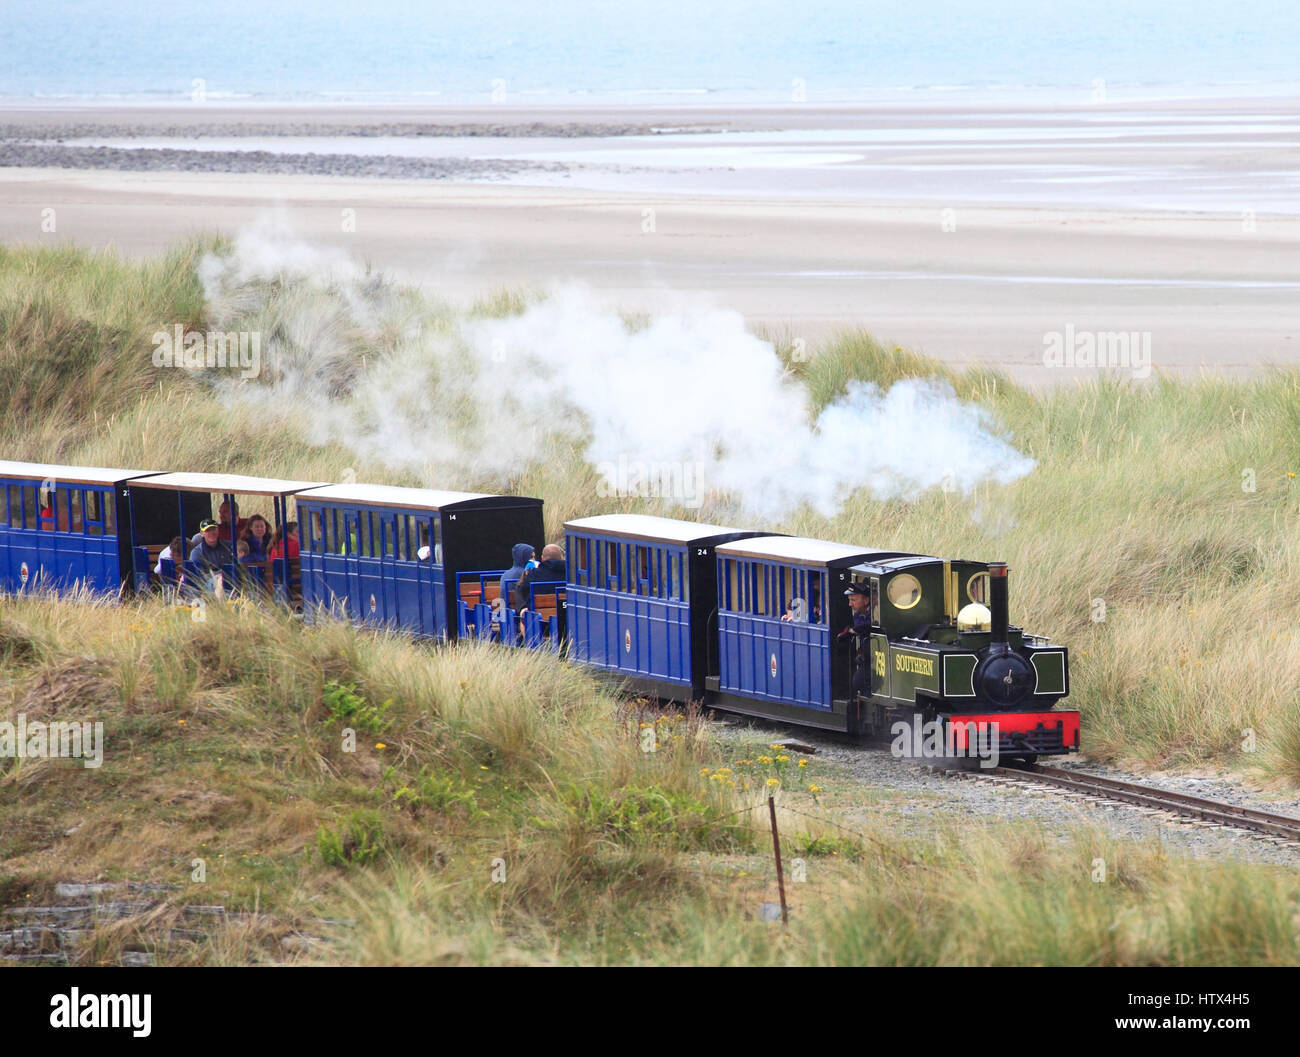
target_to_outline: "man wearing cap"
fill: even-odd
[[[216,521],[209,518],[203,520],[200,525],[201,540],[190,551],[189,560],[195,564],[205,579],[210,575],[220,573],[224,565],[234,565],[234,557],[229,546],[220,537],[220,527]]]
[[[854,582],[844,593],[848,599],[852,614],[852,625],[841,632],[841,638],[851,634],[859,636],[869,636],[871,625],[871,592],[869,584],[865,582]]]
[[[871,588],[868,582],[854,582],[844,593],[848,599],[852,614],[852,624],[840,633],[839,638],[843,639],[853,636],[856,648],[855,653],[854,670],[851,682],[854,690],[860,693],[871,693],[866,644],[870,641],[871,625]]]

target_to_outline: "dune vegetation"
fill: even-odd
[[[202,621],[149,600],[111,605],[33,597],[0,599],[0,719],[102,716],[108,735],[102,769],[67,760],[0,760],[0,906],[40,904],[58,881],[96,879],[179,884],[176,902],[225,905],[226,923],[201,943],[132,917],[99,929],[78,958],[104,963],[142,945],[167,962],[340,961],[363,963],[728,964],[1294,964],[1300,954],[1293,918],[1300,882],[1280,869],[1176,859],[1157,846],[1118,843],[1087,827],[1066,834],[965,820],[911,833],[862,805],[828,764],[777,760],[762,731],[724,737],[706,718],[626,698],[555,658],[469,646],[445,649],[253,606],[210,607]],[[1142,767],[1222,766],[1280,786],[1300,782],[1300,636],[1290,622],[1300,591],[1300,370],[1241,380],[1094,377],[1031,391],[992,371],[958,372],[854,330],[800,356],[778,338],[774,350],[817,410],[857,378],[885,387],[902,378],[939,378],[980,407],[1037,467],[1017,482],[882,501],[857,495],[833,518],[806,507],[765,528],[880,547],[1009,562],[1013,622],[1071,646],[1072,705],[1083,711],[1084,749],[1092,758]],[[151,336],[162,324],[207,325],[199,261],[228,244],[205,238],[146,262],[72,249],[0,248],[0,396],[4,458],[74,464],[239,472],[301,479],[428,483],[338,443],[305,444],[302,424],[227,402],[197,374],[153,368]],[[507,482],[514,491],[544,497],[553,539],[567,518],[619,509],[707,519],[727,515],[724,496],[689,511],[658,499],[602,498],[577,440]],[[782,835],[808,865],[789,930],[764,919],[759,906],[776,898],[764,803],[767,777],[779,777]],[[389,334],[351,329],[333,336],[364,363],[381,363]],[[470,310],[487,317],[521,313],[534,295],[502,290]],[[289,284],[249,301],[249,320],[270,331]],[[469,472],[444,487],[502,490]],[[1111,866],[1108,884],[1091,878],[1097,857]],[[641,751],[650,727],[658,749]]]

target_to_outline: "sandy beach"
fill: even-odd
[[[955,364],[996,363],[1028,383],[1068,382],[1085,369],[1044,365],[1045,341],[1065,331],[1148,334],[1155,371],[1244,373],[1270,363],[1300,363],[1300,110],[1294,100],[1250,100],[1042,109],[1010,106],[460,109],[261,107],[30,107],[0,112],[0,236],[6,243],[73,242],[145,255],[197,230],[235,231],[277,208],[303,240],[336,248],[458,300],[503,287],[577,281],[630,310],[668,311],[681,297],[703,298],[743,313],[750,325],[812,343],[841,326],[855,326]]]

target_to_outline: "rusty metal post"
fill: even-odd
[[[780,847],[776,816],[774,795],[769,793],[768,802],[771,825],[779,893],[783,924],[788,927],[788,910],[785,891]]]

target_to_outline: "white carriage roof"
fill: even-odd
[[[644,515],[626,514],[611,514],[588,517],[570,521],[565,524],[566,531],[571,530],[645,539],[665,542],[684,543],[715,536],[739,533],[746,531],[738,528]]]
[[[810,565],[824,565],[849,559],[861,560],[875,553],[871,549],[822,540],[783,536],[762,536],[720,545],[716,553],[721,557],[750,557]]]
[[[166,473],[135,481],[133,485],[177,490],[227,494],[258,495],[284,495],[318,487],[324,482],[309,482],[215,473]]]
[[[473,493],[371,484],[344,484],[313,487],[302,494],[302,498],[338,502],[437,510],[443,507],[467,501],[498,498],[490,494]]]
[[[156,474],[157,471],[72,466],[11,461],[0,461],[0,476],[19,478],[28,478],[40,481],[48,479],[57,482],[95,484],[114,484],[125,480]]]

